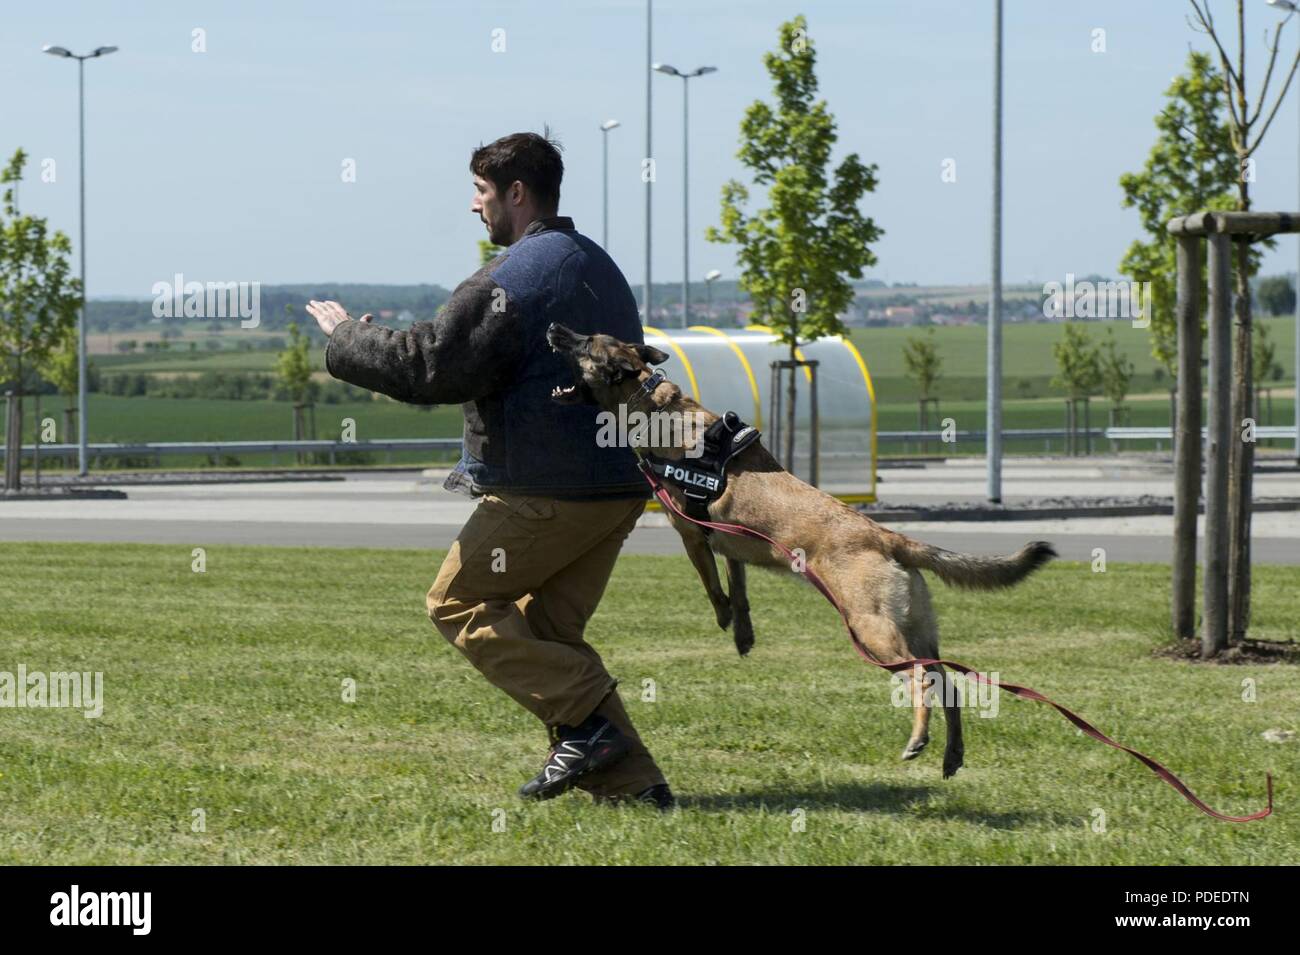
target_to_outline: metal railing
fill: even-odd
[[[329,454],[331,465],[337,454],[350,452],[439,451],[460,453],[462,446],[461,438],[409,438],[348,442],[329,440],[141,442],[92,443],[87,446],[91,456],[134,456],[160,458],[175,455],[215,455],[245,453],[295,454],[312,452]],[[1081,429],[1076,434],[1106,441],[1172,441],[1172,429],[1167,426],[1149,427],[1116,427]],[[882,443],[925,442],[943,445],[943,431],[878,431],[877,440]],[[1065,429],[1003,429],[1003,440],[1064,439],[1070,433]],[[1296,429],[1288,425],[1255,427],[1256,440],[1292,440]],[[40,454],[54,456],[77,453],[76,443],[40,444]],[[982,442],[987,434],[982,430],[960,430],[951,433],[952,443]],[[27,443],[23,448],[24,457],[32,456],[37,446]],[[0,461],[6,450],[0,445]],[[1203,441],[1208,429],[1202,428]]]
[[[414,451],[446,451],[459,453],[462,446],[461,438],[417,439],[392,439],[348,442],[328,440],[157,442],[126,442],[92,443],[87,446],[90,458],[95,461],[104,456],[127,457],[151,457],[157,462],[164,456],[183,455],[226,455],[240,453],[298,454],[315,452],[328,454],[330,464],[334,464],[338,453]],[[39,445],[42,457],[75,454],[79,446],[71,443]],[[27,457],[35,454],[36,444],[23,445],[23,456]],[[0,446],[0,460],[4,459],[5,449]]]
[[[1172,429],[1167,426],[1145,427],[1115,427],[1080,429],[1076,432],[1077,437],[1120,442],[1127,441],[1172,441]],[[877,440],[882,443],[893,442],[930,442],[943,443],[941,431],[883,431],[877,433]],[[1001,433],[1004,440],[1029,439],[1064,439],[1071,433],[1064,429],[1004,429]],[[1288,425],[1258,426],[1253,430],[1257,440],[1292,440],[1295,435],[1295,429]],[[952,443],[967,441],[982,442],[987,434],[984,430],[970,431],[956,431],[952,433]],[[1207,430],[1203,427],[1202,436],[1204,441]]]

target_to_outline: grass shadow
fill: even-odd
[[[936,787],[879,783],[842,783],[817,788],[763,789],[727,794],[677,794],[679,804],[684,808],[708,811],[761,810],[789,812],[795,809],[891,813],[901,815],[914,815],[919,807],[919,818],[964,820],[997,829],[1013,829],[1026,825],[1057,821],[1049,816],[1034,812],[999,812],[978,810],[962,806],[939,808],[927,804]]]

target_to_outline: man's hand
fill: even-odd
[[[320,302],[312,299],[306,307],[307,312],[316,319],[320,328],[329,337],[340,322],[352,318],[338,302],[330,301]],[[368,313],[360,317],[361,322],[371,322],[374,316]]]

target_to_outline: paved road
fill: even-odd
[[[446,549],[475,505],[469,499],[443,492],[438,474],[356,472],[343,481],[126,487],[127,500],[0,501],[0,541],[154,542],[193,546],[235,544]],[[957,522],[896,523],[893,528],[950,549],[975,553],[1008,553],[1030,539],[1052,540],[1066,559],[1091,560],[1094,548],[1105,548],[1108,561],[1168,563],[1172,520],[1159,516],[989,523]],[[1173,478],[1169,467],[1130,461],[1009,461],[1004,473],[1007,502],[1041,497],[1171,495]],[[964,461],[917,468],[882,469],[878,495],[886,503],[981,500],[983,493],[983,468]],[[1255,557],[1259,562],[1300,564],[1300,512],[1259,513],[1254,520]],[[624,547],[626,553],[681,554],[681,544],[661,514],[647,514]],[[1300,474],[1290,473],[1257,475],[1258,496],[1300,496]]]

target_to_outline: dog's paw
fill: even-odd
[[[900,758],[905,761],[911,760],[916,758],[921,754],[928,744],[928,737],[917,741],[909,741],[902,753]]]
[[[943,778],[947,779],[951,777],[962,767],[964,760],[964,750],[957,750],[945,753],[943,772]]]
[[[732,622],[732,611],[729,604],[721,604],[715,606],[715,617],[718,625],[721,629],[725,630],[729,628]]]
[[[755,637],[750,617],[747,609],[738,614],[734,621],[733,632],[733,639],[739,655],[746,656],[755,643]]]

